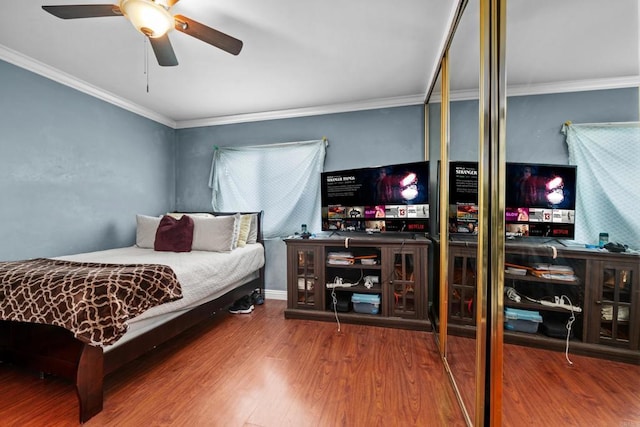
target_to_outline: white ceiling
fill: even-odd
[[[640,12],[638,0],[507,0],[506,65],[506,76],[509,95],[544,93],[635,86],[640,86],[640,41],[639,24]],[[477,96],[479,76],[479,32],[478,1],[470,0],[454,38],[451,48],[451,89],[462,98],[467,91],[470,97]]]
[[[180,64],[176,67],[159,67],[149,46],[146,54],[144,37],[123,17],[62,20],[42,11],[41,5],[112,3],[104,0],[3,0],[0,9],[0,59],[19,65],[170,126],[181,127],[422,103],[431,83],[454,11],[455,1],[431,0],[325,0],[319,3],[294,0],[181,0],[172,10],[242,40],[245,46],[237,57],[174,30],[169,36]],[[627,86],[639,83],[638,0],[536,0],[508,0],[508,84],[526,92],[541,86],[552,92],[554,87]],[[477,1],[472,1],[453,42],[451,87],[461,93],[477,88]],[[148,57],[148,75],[144,72]]]
[[[10,49],[134,104],[176,122],[295,109],[305,109],[386,100],[404,102],[425,96],[431,76],[434,72],[453,7],[449,2],[434,0],[373,1],[365,0],[308,2],[296,0],[181,0],[172,10],[242,40],[244,45],[240,55],[234,56],[196,39],[175,31],[170,32],[170,39],[180,64],[176,67],[159,67],[149,48],[149,93],[146,88],[144,37],[123,17],[115,17],[62,20],[42,11],[41,6],[55,4],[118,3],[110,0],[3,0],[0,9],[0,44]]]

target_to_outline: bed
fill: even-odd
[[[0,285],[0,360],[67,379],[75,383],[79,402],[80,422],[85,422],[103,409],[103,378],[120,367],[200,322],[226,310],[235,300],[256,290],[264,294],[264,247],[261,230],[262,211],[241,213],[185,214],[194,225],[192,237],[193,247],[186,251],[157,250],[160,232],[159,220],[138,217],[136,246],[47,259],[26,260],[16,271],[11,263],[0,263]],[[23,280],[27,287],[41,269],[47,271],[52,266],[63,269],[69,267],[81,280],[64,269],[59,275],[65,276],[67,283],[86,282],[92,290],[100,288],[106,280],[109,297],[131,289],[137,289],[116,300],[105,303],[104,295],[89,304],[88,299],[76,297],[72,315],[67,314],[46,317],[42,312],[35,318],[29,306],[35,302],[11,296],[7,283],[13,281],[12,289],[21,289],[15,283]],[[209,226],[216,221],[200,219],[211,216],[224,217],[225,224],[233,223],[232,250],[212,250],[227,247],[229,234]],[[131,295],[143,294],[132,283],[141,281],[150,294],[139,300]],[[28,307],[26,311],[6,308],[16,300]],[[84,319],[91,316],[100,318],[92,321],[98,327],[90,329]],[[186,218],[181,214],[174,217],[174,223]],[[17,270],[28,270],[28,274],[18,275]],[[110,307],[106,316],[102,306]],[[130,276],[140,270],[139,276]],[[208,240],[213,235],[216,242]],[[57,314],[63,310],[51,310]]]

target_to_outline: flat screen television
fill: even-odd
[[[571,239],[575,238],[576,190],[577,167],[572,165],[560,165],[507,162],[506,167],[505,204],[505,229],[507,237],[538,237]],[[478,169],[477,162],[450,162],[450,178],[449,199],[450,207],[449,232],[456,234],[473,234],[477,232],[478,208],[477,188],[478,184]]]
[[[429,165],[428,161],[417,162],[326,172],[321,173],[322,231],[343,232],[390,232],[429,233]]]

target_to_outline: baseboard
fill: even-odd
[[[265,289],[265,297],[266,299],[279,300],[287,300],[287,291],[285,290],[275,290]]]

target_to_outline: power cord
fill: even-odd
[[[572,326],[575,320],[576,320],[573,305],[570,299],[566,295],[562,295],[561,300],[565,299],[571,307],[571,314],[568,320],[566,325],[567,331],[566,342],[565,353],[565,357],[570,366],[574,364],[569,358],[569,343],[571,332]]]
[[[335,289],[334,287],[331,292],[332,301],[334,310],[334,314],[336,319],[337,325],[337,331],[339,332],[341,331],[341,327],[337,311],[337,298],[336,294]]]
[[[337,324],[337,331],[339,332],[341,331],[341,327],[338,315],[337,308],[337,296],[335,291],[335,287],[331,288],[331,295],[334,312]],[[338,277],[334,278],[334,283],[338,284],[338,280],[342,284],[342,278]]]
[[[563,294],[559,299],[560,304],[564,301],[568,303],[570,310],[571,314],[567,322],[566,327],[567,331],[566,340],[565,353],[565,357],[570,366],[574,364],[569,358],[569,349],[571,332],[573,324],[576,320],[575,313],[576,309],[580,310],[573,305],[569,297]],[[532,298],[525,295],[520,295],[514,288],[510,287],[505,287],[505,292],[508,298],[513,301],[517,302],[521,302],[521,298],[523,297],[530,302],[539,303],[544,305],[542,300],[537,300]]]
[[[505,291],[508,298],[513,301],[517,302],[521,302],[521,297],[513,287],[504,287]]]

